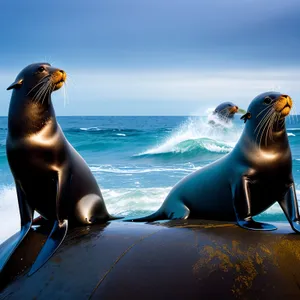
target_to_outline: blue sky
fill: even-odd
[[[32,62],[47,61],[53,65],[64,69],[70,76],[67,86],[67,104],[65,104],[63,90],[54,93],[54,105],[58,115],[179,115],[202,114],[222,101],[232,101],[245,108],[258,93],[273,89],[290,94],[296,103],[300,100],[300,38],[299,34],[300,22],[300,0],[294,0],[158,0],[46,1],[2,1],[0,5],[0,36],[1,40],[0,55],[0,115],[7,115],[10,93],[5,90],[21,69]]]

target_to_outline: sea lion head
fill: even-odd
[[[39,101],[44,101],[47,95],[50,95],[53,91],[57,90],[62,87],[67,77],[65,71],[53,67],[48,63],[35,63],[29,65],[22,70],[18,75],[15,80],[7,89],[8,90],[12,89],[16,92],[25,94],[30,97],[34,100]]]
[[[234,114],[238,112],[239,110],[238,106],[234,104],[231,102],[224,102],[220,104],[215,108],[213,114],[216,114],[222,118],[226,118],[225,119],[229,118],[233,118]]]
[[[247,113],[240,118],[243,119],[246,124],[246,127],[251,127],[254,132],[256,136],[260,136],[260,141],[263,135],[267,139],[273,137],[273,133],[282,131],[285,127],[285,117],[288,116],[292,108],[293,103],[291,97],[287,95],[276,92],[267,92],[259,95],[253,99],[248,108]]]

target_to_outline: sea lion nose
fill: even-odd
[[[61,72],[62,80],[65,81],[67,76],[67,75],[65,71],[63,70],[59,70],[60,74]]]

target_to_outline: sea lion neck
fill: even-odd
[[[286,147],[287,139],[285,120],[280,120],[273,124],[272,128],[267,129],[263,128],[260,129],[255,123],[253,124],[250,122],[246,125],[242,136],[247,136],[251,138],[256,146],[265,150],[271,149],[274,150],[274,147],[278,149]]]
[[[48,126],[53,126],[54,132],[57,126],[55,119],[55,112],[51,100],[51,96],[42,103],[37,102],[33,101],[31,97],[24,97],[20,102],[20,96],[13,93],[10,104],[8,118],[8,128],[10,137],[24,137],[28,135],[38,133],[43,127]]]
[[[243,132],[237,144],[232,151],[233,155],[237,156],[241,153],[243,153],[243,157],[252,164],[256,164],[265,163],[265,157],[274,157],[274,164],[276,159],[290,159],[290,149],[284,121],[276,130],[272,132],[272,137],[265,133],[259,134],[254,133],[254,128],[257,126],[252,126],[248,123],[245,127]]]

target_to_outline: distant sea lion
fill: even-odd
[[[21,220],[21,231],[13,244],[0,254],[0,272],[12,254],[20,244],[30,229],[33,221],[33,214],[35,210],[42,216],[35,223],[47,223],[53,226],[52,230],[45,244],[31,269],[30,274],[39,269],[51,256],[63,241],[67,232],[68,226],[81,225],[86,225],[105,222],[114,218],[107,211],[99,186],[86,163],[66,139],[56,119],[54,110],[51,100],[51,93],[62,87],[66,79],[66,73],[62,70],[52,67],[47,63],[36,63],[28,66],[21,71],[14,82],[7,89],[13,89],[9,110],[8,121],[8,131],[6,147],[8,161],[15,180]]]
[[[236,105],[231,102],[223,102],[216,107],[212,114],[213,116],[217,116],[219,120],[220,120],[226,123],[230,122],[234,117],[235,114],[239,112],[241,113],[245,113],[245,111],[241,109]],[[207,123],[214,125],[216,122],[214,120],[211,120]]]
[[[164,219],[179,219],[194,218],[235,221],[243,228],[255,230],[275,230],[275,226],[254,221],[252,217],[261,213],[275,203],[279,203],[292,227],[296,232],[300,232],[298,207],[292,173],[292,164],[291,153],[285,126],[285,118],[290,112],[292,105],[292,100],[289,96],[273,92],[268,92],[257,96],[251,103],[246,114],[240,118],[246,122],[242,135],[233,150],[225,156],[211,164],[189,175],[175,185],[158,211],[147,217],[140,218],[132,221],[152,221]]]

